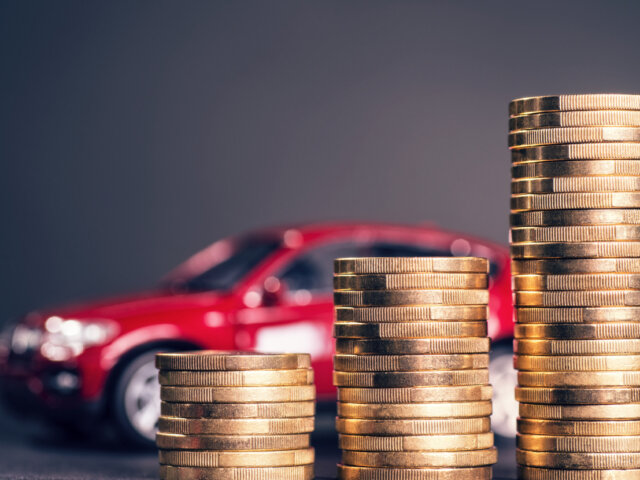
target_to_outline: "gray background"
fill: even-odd
[[[0,90],[0,229],[0,320],[41,306],[147,287],[176,263],[220,237],[266,225],[316,220],[357,219],[403,222],[430,222],[503,242],[507,242],[509,161],[506,140],[508,100],[518,96],[573,92],[640,92],[638,1],[544,1],[314,1],[5,1],[0,2],[0,47],[2,72]]]

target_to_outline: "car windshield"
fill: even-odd
[[[271,253],[277,249],[281,244],[280,239],[268,238],[251,238],[238,244],[231,255],[227,258],[201,274],[180,283],[180,288],[189,291],[230,290],[250,271]]]

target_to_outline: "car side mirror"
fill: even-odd
[[[268,277],[263,284],[263,292],[262,305],[266,307],[277,306],[283,304],[287,298],[288,289],[284,281],[275,277]]]

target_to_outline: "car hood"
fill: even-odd
[[[159,290],[129,296],[117,297],[91,302],[67,305],[40,311],[28,316],[33,319],[38,317],[42,321],[51,316],[59,316],[65,318],[72,318],[80,320],[87,319],[99,319],[124,320],[128,318],[150,316],[155,314],[203,308],[209,309],[218,304],[222,305],[230,296],[226,294],[213,292],[199,293],[175,293]]]

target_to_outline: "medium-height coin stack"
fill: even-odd
[[[161,387],[161,414],[157,439],[160,463],[160,478],[170,480],[227,480],[231,479],[254,480],[307,480],[313,478],[314,451],[310,446],[310,434],[313,430],[315,410],[315,389],[309,354],[262,354],[237,352],[200,351],[196,352],[158,354],[156,359]]]
[[[343,455],[338,477],[345,480],[480,480],[491,478],[491,466],[497,459],[490,423],[492,389],[489,384],[488,363],[489,340],[487,336],[487,260],[478,258],[354,258],[336,260],[334,282],[336,355],[334,361],[334,382],[338,389],[338,416],[336,423]]]
[[[511,228],[513,283],[517,312],[515,365],[520,379],[515,398],[521,403],[516,452],[520,478],[531,480],[640,479],[640,142],[640,95],[570,95],[519,99],[510,103],[510,144],[512,160]]]

